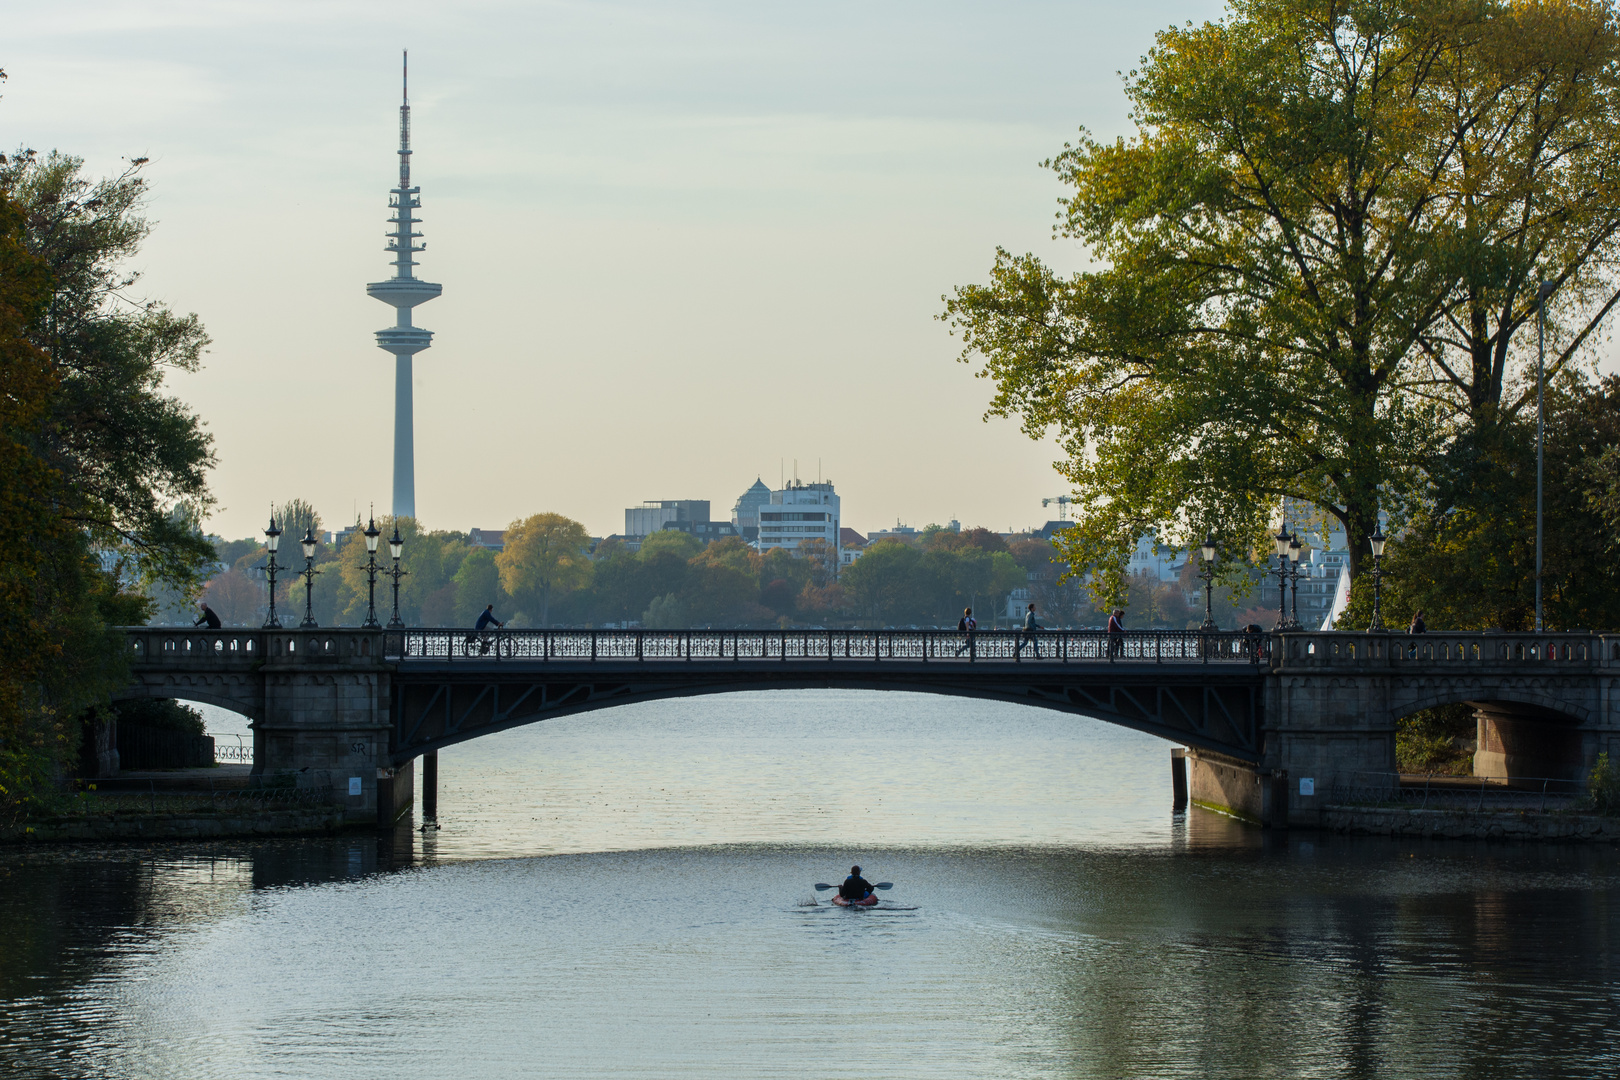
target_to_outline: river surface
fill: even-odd
[[[742,694],[621,708],[493,736],[442,752],[439,832],[193,846],[0,849],[0,1077],[192,1078],[821,1077],[1612,1077],[1620,1075],[1620,856],[1610,849],[1270,834],[1203,811],[1171,817],[1168,743],[1042,710],[912,695],[825,691]],[[812,885],[838,881],[852,861],[894,887],[872,911],[837,910]]]

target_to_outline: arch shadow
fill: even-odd
[[[401,765],[419,755],[486,735],[559,718],[655,701],[753,691],[826,689],[918,693],[1037,707],[1108,723],[1253,762],[1260,761],[1261,686],[1258,679],[1215,682],[1192,675],[1171,676],[1164,672],[1084,677],[1053,678],[1045,671],[1028,677],[958,681],[945,677],[909,677],[909,673],[879,674],[821,671],[695,673],[679,679],[556,678],[552,679],[398,678],[394,685],[392,758]]]

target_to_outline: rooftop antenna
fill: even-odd
[[[416,241],[423,235],[411,228],[420,221],[411,212],[420,207],[419,188],[410,184],[410,109],[408,97],[408,50],[402,54],[402,101],[399,118],[399,183],[390,193],[391,225],[385,250],[394,253],[394,276],[386,281],[368,284],[366,293],[396,308],[396,325],[375,333],[378,347],[396,357],[392,512],[395,517],[415,517],[414,492],[414,411],[412,389],[413,356],[431,346],[432,332],[412,325],[411,308],[441,295],[442,286],[415,278],[413,255],[426,247]]]

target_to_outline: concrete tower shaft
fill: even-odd
[[[402,100],[399,125],[399,185],[390,192],[391,224],[386,250],[394,253],[394,277],[385,281],[367,284],[367,294],[396,308],[396,325],[376,332],[377,346],[396,358],[396,393],[392,513],[396,516],[415,517],[413,371],[412,356],[432,346],[432,332],[412,325],[411,309],[440,295],[443,287],[414,277],[415,255],[426,247],[417,242],[423,235],[412,228],[421,222],[412,212],[420,208],[419,189],[410,183],[410,109],[408,95],[408,51],[402,71]]]

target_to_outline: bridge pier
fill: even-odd
[[[1185,751],[1185,765],[1190,801],[1197,806],[1266,827],[1287,828],[1289,817],[1288,773],[1284,770],[1275,770],[1240,759],[1193,747]]]
[[[437,751],[428,751],[421,756],[422,770],[421,790],[422,794],[422,816],[424,823],[437,821],[437,796],[438,762]]]
[[[1598,750],[1596,738],[1590,754],[1583,753],[1583,734],[1568,718],[1548,710],[1524,705],[1501,703],[1476,703],[1474,707],[1477,735],[1474,769],[1475,776],[1497,778],[1517,777],[1580,780],[1584,777],[1586,759],[1595,757]]]
[[[349,822],[390,826],[410,806],[412,798],[411,765],[395,766],[390,757],[390,668],[382,662],[382,633],[318,630],[271,631],[262,635],[263,707],[254,725],[255,771],[267,781],[290,776],[299,788],[327,788]]]

